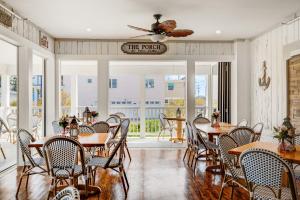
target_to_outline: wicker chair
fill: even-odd
[[[39,155],[40,156],[33,156],[32,153],[31,148],[29,148],[29,144],[35,140],[34,138],[27,130],[23,129],[19,129],[17,133],[17,138],[19,142],[21,151],[22,152],[23,166],[23,170],[19,180],[18,188],[17,189],[16,196],[18,199],[18,195],[22,181],[23,177],[27,177],[26,184],[26,189],[27,187],[29,178],[31,175],[38,174],[42,175],[48,171],[42,167],[45,163],[42,153],[38,148],[36,149]]]
[[[246,119],[242,119],[237,125],[237,127],[246,127],[248,125],[248,121]]]
[[[158,140],[159,138],[160,137],[162,132],[166,133],[165,132],[167,129],[170,133],[171,140],[172,138],[172,133],[174,129],[174,127],[170,121],[164,118],[167,116],[163,113],[161,113],[159,114],[160,126],[160,131],[158,135]]]
[[[38,132],[41,126],[42,120],[42,118],[38,115],[33,115],[32,118],[32,132],[35,138],[38,138],[36,139],[40,138],[40,136]]]
[[[127,116],[125,114],[121,112],[116,112],[118,113],[113,114],[119,116],[121,118],[125,118]]]
[[[205,157],[207,161],[209,156],[210,157],[211,156],[214,163],[216,162],[219,156],[219,147],[215,143],[211,142],[203,137],[202,134],[205,134],[202,130],[198,129],[194,126],[192,126],[193,130],[193,132],[192,130],[194,140],[193,144],[193,148],[194,154],[192,161],[192,165],[194,173],[196,172],[197,161],[200,159],[198,158]],[[210,154],[207,153],[209,152]]]
[[[189,165],[190,157],[190,156],[193,150],[193,138],[192,127],[190,122],[186,122],[186,127],[185,125],[186,131],[187,136],[186,134],[187,145],[184,155],[183,160],[183,162],[188,154],[188,162],[187,162]]]
[[[2,118],[0,118],[0,136],[3,134],[8,133],[9,135],[9,139],[11,142],[11,133],[8,127]],[[0,150],[5,160],[6,158],[6,157],[4,153],[4,151],[0,143]]]
[[[242,126],[244,127],[238,127],[232,130],[228,133],[235,141],[238,145],[239,146],[240,146],[253,142],[255,135],[254,131],[250,128],[246,127]]]
[[[130,123],[129,119],[126,119],[122,121],[121,128],[121,137],[120,139],[112,151],[112,152],[109,157],[104,157],[96,156],[91,159],[88,163],[87,165],[89,169],[92,173],[93,181],[95,184],[96,171],[98,167],[105,169],[111,169],[118,172],[121,178],[122,183],[126,196],[127,196],[128,191],[129,187],[129,183],[124,168],[123,163],[125,156],[125,149],[126,139],[128,132],[129,123]]]
[[[96,133],[95,129],[93,127],[85,125],[79,125],[79,132],[82,133],[90,133],[91,134]]]
[[[55,135],[58,135],[62,133],[63,132],[63,128],[60,126],[58,121],[53,121],[52,124],[53,130]]]
[[[254,130],[255,136],[255,137],[253,141],[258,141],[260,140],[264,125],[263,123],[259,123],[255,124],[252,128],[253,132]]]
[[[121,121],[122,121],[120,117],[116,115],[112,115],[105,121],[108,123],[115,123],[119,124],[119,126],[113,127],[110,128],[110,132],[112,133],[112,137],[110,138],[114,139],[118,133],[119,132],[120,126]]]
[[[80,143],[74,139],[69,137],[59,136],[55,136],[46,141],[43,147],[44,153],[48,170],[52,181],[50,187],[49,194],[50,196],[51,190],[56,196],[57,184],[60,182],[70,180],[70,184],[77,185],[77,178],[82,175],[83,175],[85,181],[85,185],[88,186],[88,180],[85,166],[85,162],[81,162],[81,165],[78,164],[78,161],[85,161],[84,149]],[[87,189],[86,191],[85,191],[87,196]]]
[[[240,165],[244,173],[251,199],[291,199],[295,200],[299,198],[297,194],[297,189],[293,170],[290,164],[277,154],[273,152],[263,149],[249,149],[241,154],[240,159]],[[283,175],[288,174],[288,182],[289,187],[283,187],[284,180]]]
[[[94,123],[92,126],[96,132],[97,133],[108,133],[110,128],[109,124],[108,123],[103,121],[99,121],[99,122]]]
[[[238,145],[232,137],[227,134],[224,134],[219,137],[219,146],[221,154],[222,163],[225,170],[225,174],[223,180],[221,191],[219,196],[219,200],[221,200],[223,195],[224,188],[229,185],[232,189],[231,194],[231,199],[232,199],[235,187],[235,186],[239,186],[247,191],[247,187],[242,183],[244,182],[240,181],[245,179],[243,172],[241,168],[236,167],[237,157],[228,153],[228,150],[238,147]]]
[[[15,141],[16,135],[18,130],[17,127],[17,115],[15,113],[11,113],[7,115],[7,124],[10,131],[10,137],[9,141],[14,143]]]
[[[198,124],[205,124],[210,123],[210,120],[206,118],[201,116],[197,116],[193,121],[193,124],[194,126]]]
[[[75,188],[70,186],[71,187],[68,187],[60,191],[53,199],[54,200],[80,200],[80,195],[79,191]]]

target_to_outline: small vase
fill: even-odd
[[[278,147],[278,151],[281,152],[285,152],[286,151],[284,139],[281,139],[283,140],[279,141]]]

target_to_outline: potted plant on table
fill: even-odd
[[[68,116],[62,116],[59,121],[59,127],[60,125],[63,129],[63,134],[65,134],[66,128],[68,126],[69,122]]]
[[[94,122],[96,121],[96,119],[99,115],[100,114],[96,111],[92,111],[91,114],[92,117]]]
[[[278,149],[280,152],[289,151],[293,151],[295,150],[294,141],[293,143],[294,137],[294,133],[293,129],[291,129],[284,125],[278,127],[274,127],[274,134],[275,132],[274,138],[278,139],[279,142]]]
[[[220,123],[219,125],[220,119],[220,112],[215,110],[212,114],[211,119],[211,126],[214,127],[220,127]]]

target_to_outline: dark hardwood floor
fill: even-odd
[[[130,164],[126,158],[125,167],[129,178],[130,186],[127,200],[182,200],[189,199],[193,200],[208,199],[218,199],[219,194],[222,181],[222,177],[205,171],[207,165],[206,161],[199,161],[197,176],[193,177],[192,172],[182,160],[185,149],[136,149],[132,148],[131,152],[133,159]],[[116,172],[110,171],[99,170],[96,182],[102,189],[100,200],[110,199],[114,200],[125,199],[121,182]],[[18,199],[28,199],[33,200],[46,199],[48,194],[49,182],[48,178],[39,175],[35,175],[30,178],[27,192],[25,188],[25,181],[22,187]],[[16,169],[3,175],[0,179],[0,200],[15,199],[15,195],[19,173]],[[241,200],[249,198],[248,193],[241,189],[236,189],[234,195],[234,199]],[[230,188],[225,188],[224,199],[230,199]],[[88,199],[97,199],[97,196],[93,196]]]

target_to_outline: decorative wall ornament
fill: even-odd
[[[121,49],[124,53],[128,54],[139,55],[160,55],[166,52],[167,51],[167,47],[165,44],[157,42],[127,42],[123,44],[122,43]]]
[[[262,65],[263,69],[263,74],[261,78],[259,78],[259,86],[263,87],[264,91],[265,90],[269,87],[271,79],[268,75],[267,77],[267,70],[266,61],[263,61],[263,67]]]
[[[39,44],[40,46],[48,49],[48,36],[44,33],[41,31],[39,33]]]
[[[0,12],[0,23],[7,27],[12,27],[12,16],[6,12],[1,7]]]

